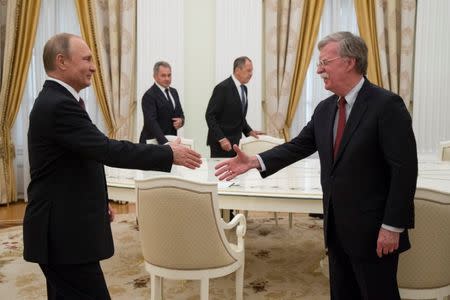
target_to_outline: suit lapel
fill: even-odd
[[[242,108],[242,104],[240,96],[235,83],[234,82],[231,76],[229,78],[229,87],[231,90],[234,96],[234,98],[233,96],[236,105],[239,105],[240,110],[243,115]]]
[[[171,100],[168,100],[164,92],[155,84],[154,85],[154,90],[155,92],[158,96],[160,100],[160,101],[164,106],[169,105],[170,105],[170,109],[171,107],[173,111],[173,105],[170,103],[168,102]],[[171,93],[170,87],[169,90]]]
[[[353,134],[357,128],[364,114],[367,109],[367,105],[368,87],[369,83],[366,79],[354,103],[349,117],[345,127],[341,142],[335,161],[335,163],[338,161],[342,153],[345,149]]]

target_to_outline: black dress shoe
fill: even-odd
[[[309,217],[321,219],[325,218],[324,217],[324,215],[320,213],[309,213]]]

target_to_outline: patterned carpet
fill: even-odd
[[[244,287],[244,299],[329,299],[328,279],[322,274],[322,269],[319,265],[324,253],[323,246],[322,221],[312,220],[306,215],[296,214],[293,229],[289,230],[286,218],[282,218],[278,227],[274,223],[273,219],[258,216],[249,218],[247,235],[245,236],[246,254]],[[149,277],[144,268],[138,237],[134,222],[134,215],[119,215],[113,225],[113,229],[116,252],[112,258],[102,262],[102,265],[112,299],[150,299],[150,286]],[[0,230],[0,293],[2,299],[46,299],[45,280],[38,266],[23,260],[22,230],[20,226]],[[199,299],[199,281],[180,281],[164,280],[164,299]],[[210,280],[209,299],[234,299],[234,275]]]

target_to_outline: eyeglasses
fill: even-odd
[[[342,57],[340,57],[339,55],[339,57],[335,57],[330,59],[319,60],[316,66],[318,67],[316,68],[323,67],[327,66],[330,62],[335,60]]]

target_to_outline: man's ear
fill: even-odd
[[[347,67],[347,69],[348,71],[354,69],[356,65],[356,58],[352,57],[349,57],[346,59],[348,64]]]
[[[57,54],[55,59],[56,61],[56,66],[58,69],[65,70],[67,69],[67,60],[65,56],[61,54]]]

